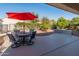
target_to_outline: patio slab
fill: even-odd
[[[31,46],[23,46],[16,48],[11,48],[9,47],[3,54],[3,56],[36,56],[45,55],[49,53],[49,52],[53,50],[54,53],[54,50],[59,50],[57,49],[62,48],[71,44],[77,41],[79,41],[79,37],[66,34],[54,33],[54,34],[46,36],[37,36],[35,42],[35,44]],[[52,55],[54,54],[50,54],[48,55]]]
[[[76,41],[68,45],[58,49],[53,51],[52,49],[51,53],[49,50],[49,53],[42,55],[45,56],[79,56],[79,40]]]

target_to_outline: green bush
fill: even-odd
[[[42,20],[42,23],[40,25],[40,30],[46,31],[47,29],[51,29],[51,25],[49,21],[45,16]]]
[[[65,26],[66,28],[69,24],[69,21],[64,18],[65,17],[60,17],[57,21],[57,27],[60,29],[65,29]]]

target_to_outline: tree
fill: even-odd
[[[42,23],[40,25],[40,29],[46,31],[46,30],[51,28],[51,25],[49,19],[47,17],[43,17],[42,19]]]
[[[16,25],[16,28],[24,30],[26,29],[26,22],[19,22],[17,23],[16,23],[15,27]]]
[[[69,25],[68,19],[67,21],[64,17],[60,17],[57,22],[57,25],[59,29],[63,29],[67,26]]]
[[[77,26],[79,25],[79,17],[74,17],[71,21],[70,25]]]
[[[70,26],[72,26],[72,30],[79,30],[79,17],[74,17],[70,22]]]
[[[51,20],[52,25],[51,23],[52,29],[56,29],[57,27],[56,25],[56,21],[55,20]]]
[[[38,19],[34,19],[36,20],[32,20],[30,24],[31,26],[31,28],[37,29],[38,27]]]

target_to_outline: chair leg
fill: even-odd
[[[16,48],[20,46],[21,46],[20,42],[16,41],[11,45],[12,48]]]
[[[18,44],[13,44],[12,43],[11,48],[16,48],[22,45]]]
[[[37,39],[35,38],[34,38],[35,40]]]
[[[35,38],[33,38],[31,37],[27,44],[28,45],[33,45],[34,44],[33,39],[37,39]]]
[[[27,44],[28,45],[33,45],[35,43],[33,41]]]

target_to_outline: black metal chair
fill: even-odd
[[[7,34],[10,40],[10,41],[15,42],[16,41],[12,34]]]
[[[30,45],[34,44],[33,39],[35,39],[36,33],[36,31],[32,32],[31,31],[29,42],[28,40],[28,45]]]
[[[7,34],[9,38],[13,44],[11,46],[12,48],[16,48],[20,46],[20,43],[16,40],[12,34]]]

